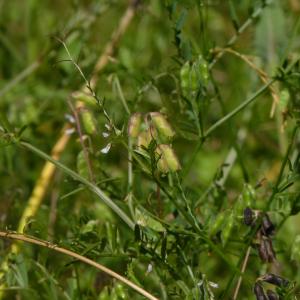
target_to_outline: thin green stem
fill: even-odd
[[[27,67],[14,78],[6,85],[4,87],[1,91],[0,89],[0,97],[1,97],[9,91],[20,82],[32,74],[41,64],[41,59],[39,59],[37,60]]]
[[[259,96],[265,92],[271,84],[272,84],[277,80],[275,79],[271,79],[257,91],[232,111],[219,120],[208,129],[205,134],[204,138],[206,138],[214,131],[220,126],[227,121],[233,117],[241,111],[247,106],[251,103]]]
[[[76,180],[87,186],[92,192],[99,196],[99,198],[113,210],[133,231],[135,225],[133,222],[122,209],[117,206],[101,189],[66,166],[60,162],[54,159],[44,152],[27,142],[21,141],[19,144],[28,150],[36,154],[42,158],[54,164],[58,168]]]
[[[231,38],[227,43],[225,47],[222,48],[225,49],[232,46],[236,41],[241,34],[250,26],[255,19],[259,17],[259,16],[267,6],[268,6],[274,1],[272,0],[267,0],[261,5],[263,6],[258,7],[251,15],[243,24],[237,31],[235,35],[231,37]],[[212,69],[216,62],[224,55],[225,51],[224,49],[222,52],[221,50],[218,54],[210,64],[208,69]]]
[[[290,142],[283,160],[277,180],[274,187],[273,186],[273,191],[268,201],[267,205],[266,210],[269,210],[272,203],[275,197],[278,192],[278,188],[282,180],[283,174],[286,166],[289,160],[289,156],[293,146],[297,131],[299,127],[298,128],[297,124],[292,133],[291,141]]]

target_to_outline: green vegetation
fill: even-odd
[[[299,190],[300,160],[299,145],[300,75],[300,6],[296,0],[225,0],[94,0],[36,1],[0,0],[0,183],[0,299],[72,299],[76,300],[141,299],[298,299],[300,277],[300,194]]]

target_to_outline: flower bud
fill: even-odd
[[[162,172],[165,173],[178,171],[181,167],[178,160],[176,155],[172,148],[168,145],[166,144],[162,144],[157,147],[156,151],[159,157],[159,159],[157,165],[158,169]]]
[[[162,114],[158,112],[151,112],[150,115],[153,122],[153,123],[160,134],[168,138],[172,138],[174,135],[175,134],[173,130],[170,125]]]
[[[130,117],[128,125],[128,136],[133,137],[131,138],[135,138],[139,135],[142,119],[142,114],[140,113],[135,113]]]

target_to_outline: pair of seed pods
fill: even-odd
[[[273,262],[276,258],[272,243],[270,236],[274,233],[275,227],[271,221],[267,213],[265,213],[258,211],[254,211],[248,207],[244,210],[244,223],[248,226],[255,227],[258,219],[261,222],[256,234],[256,239],[258,242],[257,246],[258,252],[260,257],[263,262]]]
[[[279,300],[279,298],[278,294],[271,290],[267,290],[265,294],[264,289],[261,284],[262,282],[266,282],[276,286],[279,287],[286,287],[289,285],[289,281],[277,275],[270,273],[271,274],[266,274],[258,279],[255,284],[254,289],[254,293],[256,297],[257,300]]]

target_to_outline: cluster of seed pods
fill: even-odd
[[[282,288],[286,287],[289,285],[289,281],[277,275],[270,273],[269,273],[257,279],[257,280],[254,287],[254,292],[257,299],[258,300],[280,300],[280,298],[278,294],[272,290],[268,289],[265,293],[264,287],[263,289],[262,283],[265,282],[273,285],[277,287]]]
[[[128,125],[128,136],[132,139],[133,143],[138,149],[142,150],[148,148],[152,141],[155,141],[156,145],[155,150],[155,154],[157,162],[157,167],[159,171],[163,173],[174,172],[178,171],[181,167],[178,159],[172,147],[171,143],[175,133],[166,118],[162,113],[158,112],[151,112],[144,115],[140,113],[135,113],[130,117]]]
[[[274,262],[276,259],[275,251],[274,251],[271,237],[274,234],[275,228],[274,224],[271,221],[267,213],[253,210],[248,207],[244,210],[244,224],[253,228],[256,228],[256,244],[259,256],[263,262],[270,263]],[[254,288],[254,293],[257,300],[278,300],[280,299],[277,293],[268,289],[266,293],[261,283],[266,282],[278,287],[286,287],[289,283],[289,281],[277,275],[273,274],[265,274],[265,275],[257,279]]]

